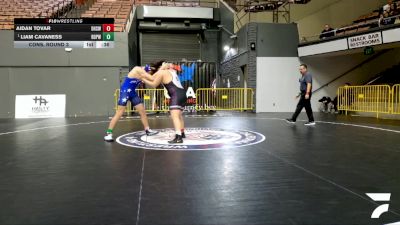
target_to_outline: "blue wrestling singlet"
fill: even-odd
[[[142,99],[137,95],[136,90],[137,87],[142,81],[136,78],[132,78],[126,77],[122,85],[121,85],[119,98],[118,105],[122,106],[126,106],[128,101],[131,101],[132,105],[135,106],[139,104],[143,103]]]

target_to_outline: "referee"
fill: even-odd
[[[296,98],[300,97],[300,99],[297,105],[297,106],[296,110],[291,119],[286,119],[287,122],[293,124],[295,123],[298,116],[304,107],[305,109],[309,120],[310,121],[304,124],[307,126],[314,126],[315,124],[312,110],[311,106],[311,102],[312,80],[312,76],[307,70],[307,65],[305,64],[301,64],[299,70],[302,76],[299,80],[300,84],[300,92],[298,96],[296,96]]]

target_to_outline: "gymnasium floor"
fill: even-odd
[[[222,149],[172,150],[148,150],[126,146],[117,142],[107,143],[102,140],[109,118],[30,119],[24,120],[0,119],[0,224],[146,224],[150,225],[165,224],[272,224],[385,224],[400,221],[400,121],[322,114],[316,115],[317,123],[316,127],[305,127],[302,120],[291,126],[283,121],[290,114],[260,114],[219,113],[211,115],[186,115],[186,128],[208,133],[208,128],[254,132],[256,136],[254,144],[246,144],[242,147],[231,148],[228,142]],[[114,137],[141,130],[140,120],[134,117],[120,122],[115,130]],[[170,118],[163,116],[149,116],[149,123],[154,130],[171,127]],[[390,202],[375,202],[364,193],[391,193]],[[381,215],[379,219],[371,219],[372,213],[379,205],[389,203],[389,211]],[[188,133],[187,142],[199,140],[199,132]],[[160,130],[164,138],[172,135],[170,131]],[[212,135],[206,137],[215,142]]]

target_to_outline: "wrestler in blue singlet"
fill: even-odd
[[[126,106],[128,101],[131,101],[132,105],[135,106],[144,102],[142,100],[138,95],[137,96],[136,89],[142,81],[136,78],[130,78],[127,76],[124,81],[122,85],[121,85],[119,98],[118,105],[122,106]]]

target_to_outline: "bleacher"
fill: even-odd
[[[238,0],[225,0],[226,3],[233,9],[237,12],[239,12],[241,8],[243,8],[244,6],[245,12],[256,12],[269,11],[276,10],[287,3],[296,4],[306,4],[312,0],[293,0],[289,1],[275,0],[261,0],[263,1],[255,0],[249,0],[245,1],[245,5],[238,5]]]
[[[184,7],[199,7],[200,5],[200,1],[192,0],[136,0],[135,3],[135,5],[144,5],[161,6],[165,6]],[[215,3],[212,1],[203,1],[206,3]]]
[[[14,18],[50,18],[59,17],[65,14],[70,9],[74,8],[75,0],[10,0],[11,1],[4,0],[0,0],[0,29],[5,30],[10,30],[14,29]],[[81,18],[114,18],[115,30],[116,32],[120,32],[124,31],[133,5],[171,6],[182,7],[199,7],[201,2],[192,0],[174,0],[170,1],[160,0],[96,0],[85,12],[81,14]]]
[[[114,18],[115,30],[117,32],[124,31],[125,27],[127,21],[133,5],[135,1],[131,0],[98,0],[86,11],[80,17],[87,18]]]
[[[73,7],[74,1],[72,0],[16,0],[0,0],[0,29],[6,30],[10,30],[14,29],[14,18],[49,18],[58,17],[62,15],[67,11]]]
[[[355,20],[354,20],[352,24],[342,26],[337,30],[336,35],[341,35],[364,31],[379,26],[379,23],[380,13],[378,9],[370,13],[361,16]],[[400,5],[398,2],[397,9],[400,10]]]
[[[349,25],[344,25],[336,31],[336,36],[355,33],[358,32],[365,31],[369,29],[374,26],[377,26],[377,24],[379,17],[379,12],[375,11],[365,15],[360,16],[360,17],[353,21],[353,23]]]
[[[369,30],[369,29],[377,27],[382,26],[382,21],[380,21],[380,15],[382,12],[382,7],[378,8],[380,9],[376,9],[369,13],[364,15],[361,15],[350,24],[340,26],[340,27],[333,31],[331,32],[335,32],[335,36],[347,35],[355,33]],[[396,9],[400,11],[400,1],[392,1],[397,4]],[[307,37],[306,39],[307,41],[311,41],[312,40],[307,40]],[[315,37],[319,36],[316,35]],[[399,15],[398,13],[397,16]],[[395,18],[393,21],[394,22]]]

